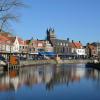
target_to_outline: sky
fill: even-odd
[[[100,41],[100,0],[23,0],[28,6],[28,7],[20,9],[19,14],[21,15],[20,20],[19,22],[11,24],[14,31],[14,35],[15,34],[23,38],[24,39],[29,39],[32,37],[35,39],[45,39],[46,35],[46,32],[47,28],[51,28],[50,27],[55,29],[56,37],[60,39],[65,39],[69,38],[71,40],[80,41],[85,44],[85,43],[89,42]]]

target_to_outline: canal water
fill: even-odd
[[[13,71],[5,72],[1,71],[0,74],[0,100],[100,100],[100,71],[90,68],[85,68],[85,65],[83,64],[69,64],[65,65],[45,65],[30,67],[26,67],[17,71]]]

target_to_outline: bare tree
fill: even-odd
[[[16,21],[18,19],[18,15],[14,14],[13,12],[17,11],[17,9],[18,11],[20,7],[25,7],[25,4],[21,1],[23,0],[0,0],[0,32],[3,31],[6,25],[9,24],[10,21]]]
[[[18,20],[18,16],[13,15],[9,14],[7,14],[3,16],[0,18],[0,33],[4,28],[5,30],[5,26],[10,24],[8,23],[11,21],[17,21]]]

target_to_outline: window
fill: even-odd
[[[79,53],[82,51],[78,50]]]
[[[34,43],[32,43],[32,46],[34,46]]]
[[[68,46],[68,43],[66,43],[66,46]]]
[[[43,46],[43,44],[42,43],[38,43],[38,46]]]
[[[65,43],[63,43],[63,46],[65,46]]]

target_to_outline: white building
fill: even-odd
[[[16,36],[17,37],[11,37],[9,38],[11,42],[11,46],[12,46],[11,48],[11,52],[14,53],[20,53],[25,52],[26,48],[27,50],[27,44],[26,46],[25,41],[20,38]]]
[[[12,52],[19,52],[19,42],[17,37],[14,37],[14,42],[12,41],[13,42],[12,45]]]
[[[10,48],[11,50],[10,45],[10,40],[9,39],[5,37],[0,35],[0,52],[4,53],[5,52],[10,52]]]
[[[54,51],[53,48],[49,42],[50,41],[45,41],[45,51],[48,52],[53,52]]]
[[[77,55],[86,55],[85,50],[84,48],[77,49],[76,47],[76,51]]]
[[[85,49],[80,42],[81,41],[77,42],[73,42],[72,40],[71,46],[72,52],[71,50],[72,54],[75,54],[77,56],[86,56],[86,53]]]

